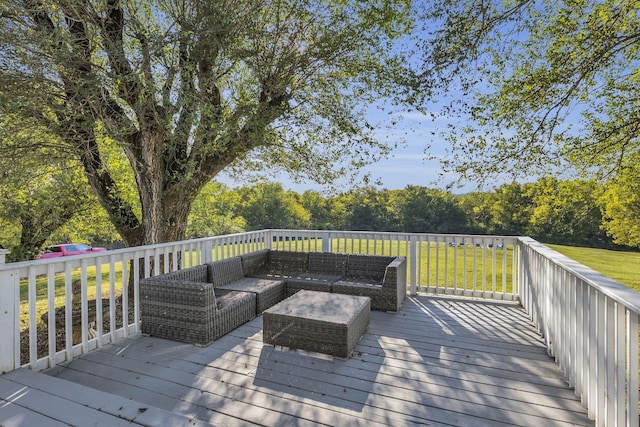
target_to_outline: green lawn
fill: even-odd
[[[549,247],[627,286],[640,292],[640,253],[587,248],[556,245],[548,244]]]
[[[492,288],[493,251],[467,246],[466,255],[463,247],[451,247],[444,244],[423,243],[420,249],[420,255],[422,267],[418,279],[421,286],[442,286],[471,289]],[[640,253],[603,250],[555,245],[547,245],[555,250],[608,276],[640,292]],[[399,252],[404,256],[407,252],[406,241],[386,242],[385,247],[379,242],[375,245],[364,240],[350,240],[334,241],[333,245],[335,252],[378,253],[396,253],[400,244]],[[506,292],[511,292],[512,274],[511,268],[513,250],[510,246],[505,249],[496,251],[496,292],[502,292],[504,283]],[[36,311],[38,322],[42,313],[47,312],[47,288],[45,276],[39,276],[36,281],[37,296]],[[308,251],[320,250],[322,241],[281,242],[275,246],[279,249]],[[22,330],[28,326],[27,283],[24,279],[21,284],[21,315]],[[59,307],[64,305],[65,297],[64,274],[57,274],[55,280],[55,305]],[[109,298],[109,266],[104,264],[101,271],[102,279],[103,298]],[[88,272],[88,299],[95,299],[95,268],[89,267]],[[118,263],[114,280],[116,287],[116,297],[122,293],[122,269]],[[81,270],[75,269],[72,274],[72,280],[79,280]],[[483,257],[486,257],[485,272],[482,271]],[[218,257],[230,255],[219,252]],[[477,267],[475,276],[472,272]]]
[[[493,290],[498,293],[506,292],[510,293],[512,289],[512,262],[513,248],[510,244],[504,249],[493,250],[489,248],[475,247],[469,244],[465,246],[451,246],[447,243],[423,242],[419,244],[420,269],[417,279],[420,286],[443,287],[478,291],[487,290]],[[333,239],[332,248],[333,252],[371,254],[381,254],[398,253],[403,256],[407,255],[407,241],[394,241],[376,242],[356,238],[354,239]],[[321,250],[322,244],[321,239],[315,239],[311,241],[303,240],[275,243],[273,249],[307,251]],[[493,280],[493,273],[494,265],[496,270],[495,284]],[[407,265],[410,269],[410,258]],[[485,266],[483,271],[483,262]]]

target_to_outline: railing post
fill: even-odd
[[[209,263],[213,261],[212,256],[213,248],[213,244],[212,240],[207,240],[204,244],[203,264],[204,263]]]
[[[414,296],[417,295],[417,242],[417,236],[410,236],[410,249],[409,253],[410,259],[410,295]]]
[[[329,232],[326,232],[322,233],[322,252],[331,252],[331,236]]]
[[[264,248],[269,250],[273,248],[272,247],[273,235],[271,230],[269,230],[264,232],[264,237],[263,235],[264,243]]]
[[[17,368],[20,363],[16,361],[19,356],[19,349],[15,347],[17,343],[16,334],[18,334],[19,322],[18,310],[16,306],[16,292],[18,292],[16,280],[17,276],[13,270],[0,271],[0,325],[3,325],[0,329],[0,369],[0,374],[8,372]]]
[[[0,248],[0,265],[4,265],[6,261],[6,254],[7,256],[10,252],[10,250]]]

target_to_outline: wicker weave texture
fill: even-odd
[[[255,293],[257,300],[256,313],[259,314],[265,310],[286,298],[286,283],[281,280],[274,280],[259,278],[246,277],[242,279],[220,287],[222,289],[250,292]]]
[[[205,264],[208,265],[211,281],[215,287],[226,285],[234,281],[242,279],[244,277],[241,257],[233,257]]]
[[[203,265],[141,280],[140,287],[142,332],[153,336],[205,346],[231,330],[254,318],[256,314],[256,295],[252,293],[221,290],[215,289],[212,283],[179,280],[180,277],[192,277],[200,279],[207,274],[207,266]]]
[[[241,255],[242,267],[243,272],[244,276],[252,276],[260,273],[265,271],[269,263],[269,256],[270,250],[268,249],[261,250]]]
[[[291,278],[287,279],[286,284],[286,291],[288,297],[293,295],[302,290],[305,290],[321,292],[331,292],[333,283],[341,277],[338,276],[331,276],[331,280],[314,280],[306,278]]]
[[[185,281],[196,282],[209,282],[208,270],[206,265],[201,265],[174,271],[169,273],[164,274],[156,277],[161,277],[165,280]]]
[[[387,267],[383,283],[384,294],[395,300],[396,307],[393,311],[399,311],[406,296],[407,284],[407,264],[406,259],[402,257],[398,257]]]
[[[358,278],[362,278],[379,279],[381,284],[385,273],[385,271],[387,266],[394,261],[394,257],[367,255],[349,255],[348,260],[347,277]]]
[[[348,258],[348,254],[326,253],[313,252],[309,254],[309,263],[308,272],[319,272],[327,274],[334,274],[345,275],[347,271]]]
[[[215,291],[218,304],[218,308],[214,314],[214,340],[226,334],[232,330],[256,317],[256,295],[253,293],[232,291],[216,288]]]
[[[334,293],[341,294],[368,297],[371,299],[371,310],[395,311],[390,307],[394,306],[394,300],[385,299],[382,286],[381,284],[376,284],[359,281],[341,280],[334,283],[332,288]]]
[[[302,291],[276,305],[263,313],[263,342],[267,344],[284,346],[292,348],[324,353],[343,358],[348,358],[352,353],[357,343],[368,327],[370,316],[370,302],[369,298],[345,295],[335,295],[310,291]]]
[[[272,251],[271,251],[269,255],[269,263],[267,269],[269,273],[279,275],[293,275],[296,273],[305,272],[308,270],[309,260],[309,254],[305,252]]]
[[[207,345],[215,339],[213,316],[216,310],[216,300],[212,284],[208,283],[166,280],[160,276],[150,279],[141,279],[140,286],[142,332],[147,334],[169,339],[176,340],[203,345]]]
[[[402,257],[393,258],[383,257],[378,261],[375,256],[350,256],[349,265],[352,265],[351,257],[358,257],[353,259],[359,264],[357,268],[348,272],[361,271],[364,265],[370,265],[372,269],[377,268],[375,274],[355,276],[348,274],[346,279],[340,280],[335,282],[332,287],[332,291],[336,293],[361,296],[367,296],[371,298],[371,308],[375,310],[392,311],[399,311],[406,296],[406,259]],[[381,280],[373,277],[379,276],[381,265],[390,260],[383,269],[383,274]]]

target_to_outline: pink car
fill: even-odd
[[[36,259],[44,259],[60,257],[77,255],[95,252],[102,252],[106,251],[106,248],[98,247],[92,247],[85,244],[61,244],[47,247],[43,254],[38,255]]]

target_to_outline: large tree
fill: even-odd
[[[446,166],[464,177],[493,177],[509,172],[518,179],[539,172],[565,170],[569,165],[578,171],[603,177],[625,170],[640,160],[640,5],[635,0],[521,0],[505,1],[467,0],[435,0],[424,11],[431,32],[425,33],[423,89],[432,94],[448,91],[454,95],[445,112],[462,120],[453,120],[447,134],[454,150]]]
[[[396,100],[416,95],[410,91],[411,73],[403,67],[394,41],[410,28],[410,0],[376,2],[290,0],[5,0],[0,7],[0,95],[21,103],[17,113],[34,118],[80,159],[88,180],[126,244],[133,245],[183,239],[191,206],[202,187],[225,168],[279,168],[292,172],[301,171],[324,182],[387,151],[388,147],[376,142],[361,111],[380,97]],[[120,180],[112,171],[104,147],[114,143],[129,163],[135,183],[135,197],[130,197],[131,184]]]

